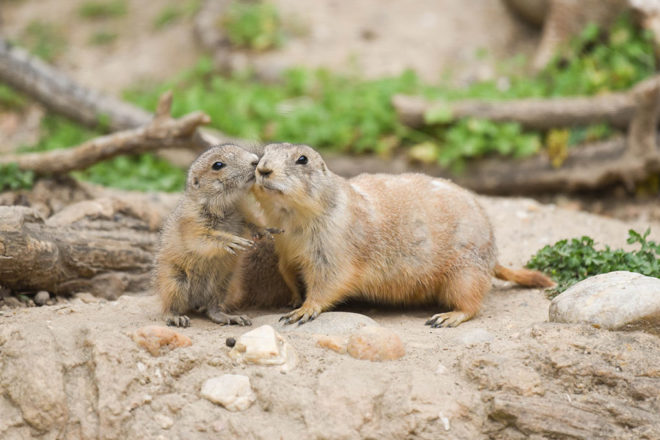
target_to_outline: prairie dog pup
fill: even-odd
[[[269,223],[286,231],[275,238],[280,270],[290,289],[297,295],[296,276],[301,275],[308,291],[303,306],[282,317],[289,323],[308,321],[347,298],[360,298],[379,303],[410,304],[433,304],[449,306],[453,311],[433,315],[426,323],[434,327],[453,327],[471,318],[478,312],[483,298],[490,288],[492,275],[530,287],[551,286],[553,281],[537,271],[507,269],[497,264],[493,232],[488,218],[472,193],[448,181],[419,174],[385,175],[364,174],[348,180],[333,174],[316,151],[305,145],[271,144],[266,147],[257,167],[257,181],[253,190],[263,209]]]
[[[249,192],[253,184],[258,157],[234,145],[227,144],[211,148],[200,155],[190,167],[184,196],[166,222],[161,235],[161,248],[156,259],[154,286],[161,298],[168,325],[187,327],[191,320],[184,314],[190,311],[204,312],[214,323],[248,325],[250,321],[246,317],[227,315],[223,302],[238,261],[238,254],[253,246],[253,241],[242,237],[251,229],[254,233],[258,214],[256,202]]]

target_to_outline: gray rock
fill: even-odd
[[[39,291],[34,297],[33,299],[34,303],[38,306],[42,306],[46,304],[50,298],[49,292],[45,291]]]
[[[356,330],[366,326],[377,326],[378,324],[373,319],[361,314],[349,312],[324,312],[314,320],[301,325],[294,324],[286,325],[279,321],[280,315],[268,315],[255,320],[258,324],[265,323],[271,324],[277,331],[282,333],[291,332],[314,334],[322,334],[333,335],[348,334],[352,333]]]
[[[594,276],[576,284],[555,298],[550,305],[549,314],[550,321],[569,323],[588,323],[609,329],[636,329],[656,331],[660,328],[660,279],[625,271],[618,271]]]

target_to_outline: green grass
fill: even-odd
[[[259,51],[263,51],[281,46],[284,40],[284,34],[279,13],[272,3],[259,1],[249,2],[234,0],[230,4],[221,20],[220,24],[225,31],[229,40],[234,46]]]
[[[192,18],[198,11],[201,5],[200,0],[190,0],[165,6],[154,19],[153,24],[154,29],[160,30],[183,19]]]
[[[126,15],[127,11],[127,5],[125,0],[109,0],[107,1],[87,1],[81,4],[78,10],[79,15],[84,18],[97,20],[99,19],[118,18]]]
[[[19,39],[19,43],[34,55],[48,62],[54,62],[66,49],[67,43],[62,29],[51,23],[39,20],[34,20],[29,23],[23,31]]]
[[[643,235],[633,230],[629,230],[628,244],[640,244],[639,250],[627,252],[621,249],[612,249],[608,246],[600,250],[595,249],[593,239],[587,236],[562,240],[551,246],[546,246],[537,252],[527,263],[527,267],[542,271],[551,276],[558,284],[556,288],[549,291],[551,296],[555,296],[580,281],[594,275],[622,270],[640,273],[649,276],[660,278],[660,244],[647,239],[650,233],[648,229]]]
[[[90,36],[89,43],[96,46],[102,46],[111,44],[118,38],[118,34],[114,32],[104,31],[96,31]]]

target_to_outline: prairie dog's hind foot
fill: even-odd
[[[207,314],[209,318],[212,321],[217,324],[224,325],[252,326],[251,320],[247,316],[243,315],[230,315],[218,310],[213,311],[209,311]]]
[[[188,316],[184,315],[174,315],[166,318],[166,323],[168,326],[181,327],[185,328],[190,326],[190,320]]]
[[[473,316],[461,311],[450,311],[452,312],[441,313],[433,315],[430,319],[425,322],[425,325],[429,325],[433,328],[452,327],[455,327],[464,322],[472,318]]]

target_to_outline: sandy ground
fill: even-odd
[[[300,65],[361,73],[369,77],[397,74],[412,68],[428,81],[437,81],[448,72],[459,82],[493,77],[497,63],[518,54],[530,57],[538,40],[538,33],[516,20],[499,0],[413,0],[404,2],[391,0],[358,0],[347,2],[332,0],[274,0],[290,34],[283,48],[259,56],[266,62],[279,66]],[[143,1],[127,0],[128,12],[122,17],[94,20],[82,19],[77,11],[84,0],[25,0],[0,3],[0,33],[9,38],[18,39],[32,21],[52,23],[68,43],[67,49],[57,61],[57,65],[85,85],[114,94],[141,82],[162,81],[193,65],[202,53],[194,39],[191,18],[183,19],[160,30],[154,30],[154,19],[169,5],[182,4],[174,0]],[[110,45],[98,46],[90,44],[90,37],[97,31],[115,32],[119,35]]]
[[[116,302],[81,303],[80,299],[64,305],[6,311],[0,317],[0,366],[2,370],[0,405],[3,413],[0,434],[4,438],[27,438],[30,433],[40,438],[133,438],[158,439],[255,438],[259,439],[458,438],[563,438],[570,432],[577,438],[654,438],[659,403],[660,371],[655,361],[660,355],[660,338],[642,333],[611,332],[586,326],[547,323],[549,301],[541,291],[522,289],[497,281],[477,317],[455,328],[433,330],[422,324],[435,310],[387,310],[370,306],[342,309],[366,314],[379,324],[395,331],[405,343],[406,355],[398,361],[378,363],[357,360],[316,346],[313,325],[333,329],[342,325],[334,313],[324,314],[308,326],[281,327],[274,312],[250,312],[254,325],[271,324],[284,334],[299,356],[299,366],[284,375],[275,367],[237,365],[230,360],[224,338],[241,335],[246,328],[217,326],[202,318],[193,318],[191,327],[179,330],[192,339],[193,345],[155,358],[134,344],[129,335],[142,326],[162,323],[155,296],[122,297]],[[481,199],[494,223],[502,263],[520,267],[537,248],[563,238],[589,234],[602,244],[623,247],[628,227],[647,227],[542,205],[527,199]],[[258,401],[245,412],[232,413],[199,397],[202,381],[227,372],[249,376]],[[557,408],[566,420],[555,414],[531,419],[524,409]],[[616,411],[622,406],[635,411],[636,422],[626,425]],[[602,427],[570,425],[594,422],[592,416]],[[660,224],[652,224],[657,241]]]

